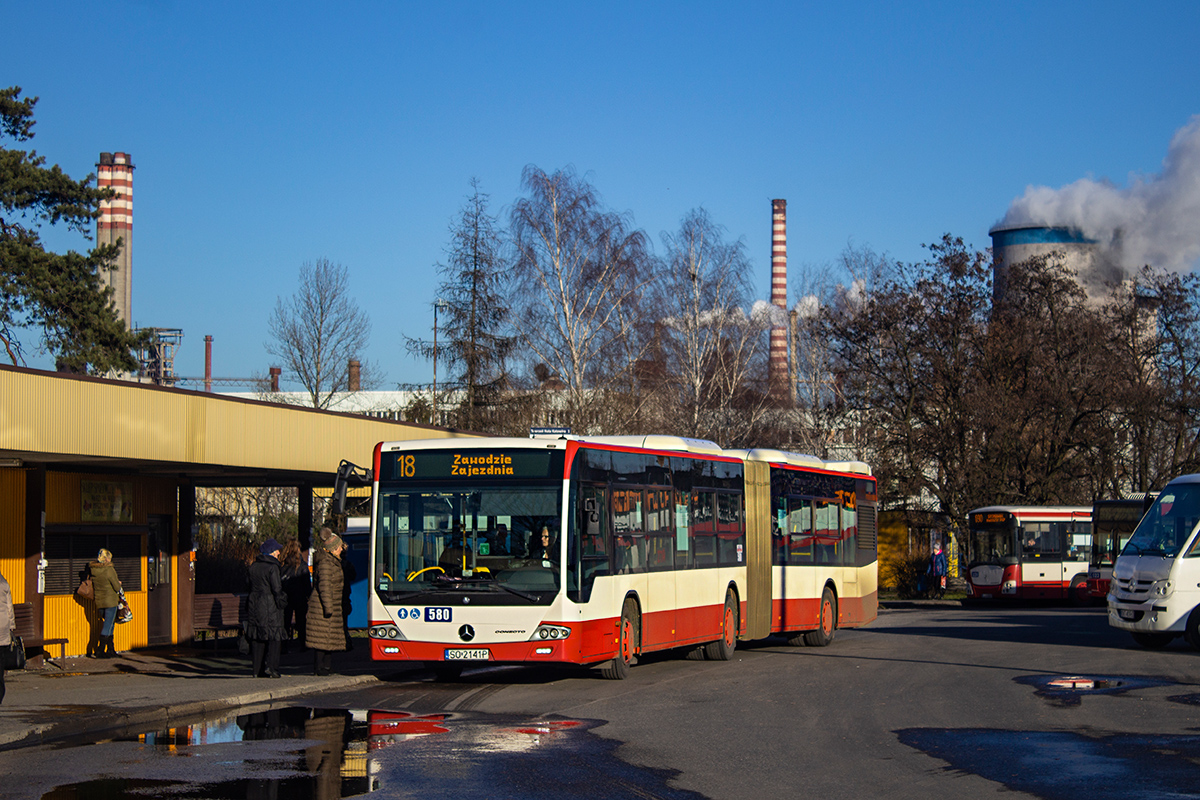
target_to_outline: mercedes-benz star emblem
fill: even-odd
[[[475,631],[471,625],[463,625],[458,629],[458,634],[461,640],[465,642],[469,642],[473,640],[475,636]]]

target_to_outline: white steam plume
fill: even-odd
[[[1012,203],[1000,225],[1004,227],[1025,225],[1076,228],[1089,238],[1097,240],[1126,270],[1134,270],[1145,264],[1172,270],[1194,270],[1200,257],[1200,115],[1196,115],[1172,137],[1161,173],[1148,176],[1131,176],[1128,188],[1119,188],[1107,181],[1082,179],[1059,189],[1029,186],[1022,197]]]

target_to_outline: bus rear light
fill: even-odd
[[[531,640],[566,639],[570,634],[570,629],[564,626],[548,625],[540,625],[534,632],[530,638]]]

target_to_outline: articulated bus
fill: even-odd
[[[1091,526],[1091,507],[1049,507],[993,506],[973,510],[968,514],[969,536],[968,597],[974,599],[1071,599],[1080,603],[1088,601],[1086,580],[1092,539]]]
[[[710,442],[662,436],[597,438],[440,440],[381,443],[374,452],[370,555],[369,636],[374,660],[427,662],[441,676],[453,676],[469,663],[564,664],[600,667],[606,677],[622,680],[641,653],[678,648],[715,660],[729,660],[738,641],[783,634],[792,645],[827,646],[838,628],[862,626],[877,614],[877,488],[868,466],[860,462],[831,462],[773,450],[725,451]]]
[[[1092,511],[1092,547],[1087,582],[1088,596],[1095,602],[1103,602],[1109,591],[1114,562],[1134,531],[1145,512],[1154,501],[1157,493],[1139,493],[1121,499],[1099,500],[1094,503]]]

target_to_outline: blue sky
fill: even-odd
[[[227,378],[266,374],[267,319],[278,298],[295,292],[300,263],[324,257],[348,266],[352,293],[374,324],[368,357],[384,371],[383,387],[430,380],[432,366],[405,353],[403,336],[430,337],[437,262],[443,260],[448,228],[477,177],[501,215],[521,192],[520,173],[529,163],[550,171],[569,165],[590,179],[611,209],[629,212],[655,244],[692,208],[702,205],[750,254],[758,296],[769,292],[770,199],[787,198],[792,302],[805,272],[833,262],[850,241],[907,261],[922,259],[922,245],[950,231],[982,249],[989,229],[1030,184],[1059,187],[1089,176],[1118,184],[1160,171],[1172,135],[1200,111],[1200,3],[1034,2],[976,3],[542,3],[188,3],[138,2],[9,4],[2,15],[11,32],[0,55],[0,83],[40,97],[34,148],[77,178],[93,171],[100,151],[129,151],[134,160],[133,314],[135,325],[183,328],[177,373],[202,376],[205,334],[214,336],[214,375]],[[53,249],[82,248],[82,240],[48,232]]]

